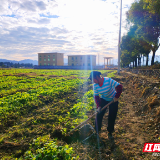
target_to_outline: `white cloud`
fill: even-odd
[[[106,1],[100,0],[5,0],[0,3],[0,47],[1,58],[6,58],[7,55],[12,56],[13,59],[24,59],[28,56],[33,59],[37,59],[37,52],[63,52],[67,54],[102,54],[102,57],[106,55],[113,55],[116,59],[117,55],[117,51],[119,28],[119,15],[120,11],[119,9],[120,1],[118,0],[111,1],[107,0]],[[123,0],[123,22],[122,26],[124,26],[125,18],[125,13],[130,5],[134,1]],[[122,34],[125,32],[124,27],[122,29]]]

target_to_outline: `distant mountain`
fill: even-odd
[[[38,61],[36,60],[27,59],[19,61],[19,63],[32,63],[34,65],[38,65]]]
[[[18,61],[13,60],[1,59],[0,58],[0,62],[7,62],[18,63]]]
[[[0,62],[6,62],[17,63],[21,63],[19,64],[24,63],[24,64],[28,63],[32,63],[34,65],[38,65],[38,61],[36,60],[27,59],[19,61],[11,60],[4,59],[0,59]]]

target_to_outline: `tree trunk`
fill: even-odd
[[[146,59],[146,66],[148,66],[148,58],[149,54],[147,54]]]
[[[151,65],[154,65],[155,53],[157,51],[153,50],[152,49],[153,53],[151,63]]]
[[[139,56],[138,59],[138,66],[141,66],[141,56]]]
[[[135,67],[137,67],[137,57],[135,60]]]

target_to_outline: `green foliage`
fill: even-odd
[[[58,78],[49,79],[49,81],[47,78],[43,78],[42,83],[36,82],[33,81],[32,88],[31,85],[31,83],[27,84],[26,85],[26,89],[29,85],[31,87],[31,89],[26,92],[16,92],[15,94],[0,98],[0,118],[4,120],[2,121],[5,122],[11,114],[14,115],[18,116],[21,115],[21,111],[25,108],[27,107],[28,109],[32,107],[33,106],[33,102],[38,104],[35,105],[39,105],[42,103],[41,100],[43,101],[43,98],[46,97],[48,101],[60,95],[62,95],[66,93],[71,91],[74,87],[75,88],[84,83],[85,80],[76,78],[74,79]],[[4,86],[8,87],[5,84],[5,82],[4,80],[2,84],[2,85],[4,89]],[[27,79],[23,79],[23,81],[27,82]],[[24,84],[23,86],[21,88],[24,88]],[[22,79],[19,81],[22,82]],[[16,90],[20,89],[20,88],[16,89]]]
[[[121,65],[124,67],[131,63],[132,61],[133,63],[136,59],[138,55],[143,53],[143,46],[140,45],[139,41],[135,36],[135,31],[131,30],[130,31],[128,34],[129,35],[123,36],[121,44]]]
[[[15,119],[20,118],[23,114],[27,114],[28,110],[32,110],[32,107],[40,107],[56,98],[62,97],[68,93],[82,85],[87,80],[81,77],[88,77],[91,71],[75,70],[43,70],[23,69],[1,69],[0,72],[1,79],[0,80],[0,114],[1,124],[4,125],[11,119]],[[77,109],[73,115],[76,115],[79,111],[82,114],[78,116],[85,118],[85,113],[82,111],[86,110],[87,102],[82,102],[81,99],[77,105],[81,106],[81,110]],[[93,101],[88,104],[93,106]],[[101,70],[102,74],[108,71],[102,71]],[[74,123],[78,123],[77,121]]]
[[[143,53],[139,52],[138,51],[140,50],[137,50],[137,53],[142,54],[143,54],[146,56],[148,61],[148,50],[150,53],[151,49],[153,53],[151,61],[151,65],[155,64],[154,63],[155,54],[159,47],[160,26],[160,16],[157,11],[154,12],[153,10],[156,10],[155,4],[158,6],[160,5],[159,1],[155,0],[156,1],[150,0],[138,0],[140,1],[135,1],[131,6],[130,10],[127,13],[127,19],[131,26],[136,26],[136,28],[135,33],[137,38],[140,39],[140,42],[143,41],[146,43],[140,43],[140,47],[139,47],[140,49],[142,45],[143,47]],[[128,50],[127,50],[128,52],[130,51]],[[148,63],[145,64],[148,65]]]
[[[159,14],[160,16],[160,1],[158,0],[143,0],[144,2],[144,8],[148,10],[150,13],[155,14]]]
[[[33,142],[30,147],[30,148],[24,155],[25,159],[28,160],[74,160],[79,158],[79,156],[75,157],[72,157],[73,152],[73,148],[71,147],[68,146],[70,145],[59,146],[56,140],[50,140],[49,138],[45,137],[38,137],[37,139],[33,140]]]
[[[58,120],[59,121],[55,122],[54,128],[56,126],[61,126],[60,129],[61,127],[62,134],[66,134],[68,130],[75,128],[75,126],[79,124],[83,121],[87,119],[88,117],[86,113],[92,109],[93,109],[94,105],[93,90],[89,90],[91,91],[86,92],[81,100],[80,98],[79,101],[79,102],[73,106],[70,110],[71,111],[66,113],[68,114],[64,116],[64,117],[60,115],[58,116]]]
[[[33,113],[33,117],[29,115],[29,116],[22,126],[25,127],[21,130],[15,129],[13,134],[12,132],[8,133],[7,137],[15,137],[14,133],[19,133],[23,141],[27,139],[26,143],[30,142],[33,137],[39,135],[43,129],[42,136],[49,133],[43,131],[49,129],[55,130],[60,129],[64,135],[65,134],[72,129],[77,125],[88,118],[87,112],[94,109],[94,104],[93,91],[91,90],[85,93],[83,97],[78,96],[77,103],[76,105],[74,100],[72,103],[72,97],[74,94],[69,95],[73,91],[78,94],[78,87],[85,87],[84,82],[86,82],[89,75],[91,71],[61,70],[32,70],[14,69],[8,70],[0,70],[0,77],[1,75],[0,84],[0,89],[2,97],[0,99],[0,126],[9,129],[7,125],[10,120],[14,120],[15,124],[21,117],[23,119],[22,115],[26,114],[29,112]],[[45,159],[43,160],[52,159],[57,159],[61,160],[70,159],[78,159],[78,157],[75,158],[71,156],[74,155],[72,148],[67,145],[62,146],[58,145],[57,140],[51,140],[47,137],[40,137],[35,140],[28,151],[19,160],[24,158],[28,160],[31,159]],[[114,76],[115,71],[109,71],[110,73],[106,76]],[[4,136],[0,140],[0,144],[5,140]],[[100,72],[106,75],[106,69]],[[12,158],[17,156],[12,152]],[[37,110],[30,110],[35,107]],[[40,125],[42,128],[38,130]],[[53,104],[49,102],[56,102]],[[26,128],[31,127],[32,129]],[[43,110],[40,109],[43,107]]]

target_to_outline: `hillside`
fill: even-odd
[[[153,157],[151,153],[143,153],[142,151],[145,143],[153,143],[160,142],[160,85],[160,80],[141,75],[133,74],[130,72],[122,72],[120,76],[114,79],[123,84],[123,92],[121,98],[120,97],[119,111],[116,124],[115,139],[115,143],[111,149],[111,155],[116,159],[123,159],[121,160],[128,159],[157,159],[157,157]],[[107,134],[102,133],[102,137],[105,138]],[[122,158],[116,158],[120,156]],[[105,132],[105,126],[104,129]]]
[[[12,60],[4,59],[0,59],[0,62],[4,62],[17,63],[21,63],[19,64],[24,63],[30,63],[34,65],[38,65],[38,61],[37,60],[25,59],[20,61]]]

